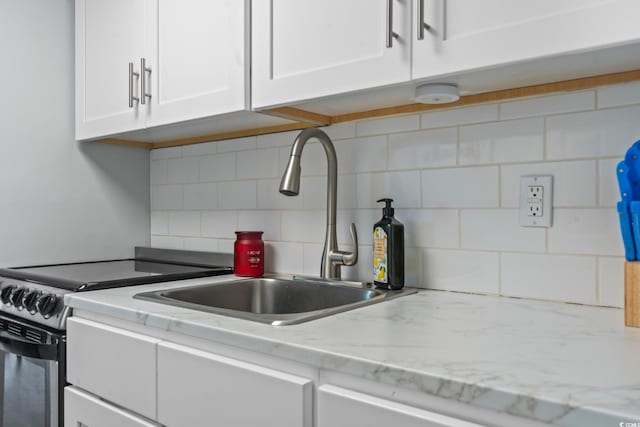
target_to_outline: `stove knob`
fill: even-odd
[[[5,287],[0,291],[0,300],[1,300],[3,304],[9,304],[11,301],[11,295],[14,289],[17,287],[13,285],[9,285]]]
[[[37,314],[37,309],[36,304],[42,292],[36,291],[32,291],[27,293],[26,293],[23,299],[22,303],[24,307],[29,313],[33,314]]]
[[[38,312],[45,318],[49,318],[55,311],[57,307],[58,303],[58,297],[53,294],[45,294],[39,298],[36,305]]]
[[[12,292],[11,297],[10,297],[14,307],[18,309],[22,309],[23,307],[22,302],[23,304],[23,298],[25,293],[27,289],[25,288],[17,288]]]

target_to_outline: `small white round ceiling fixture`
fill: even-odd
[[[456,84],[440,83],[424,84],[417,87],[415,91],[415,101],[419,103],[428,104],[440,104],[456,102],[460,99],[458,88]]]

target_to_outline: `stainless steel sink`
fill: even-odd
[[[258,278],[214,283],[178,289],[170,289],[136,294],[134,298],[202,311],[277,325],[289,325],[299,323],[410,294],[417,291],[404,289],[399,291],[387,291],[346,284],[342,282],[286,279],[274,278]]]

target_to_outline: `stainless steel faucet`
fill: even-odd
[[[283,175],[280,186],[280,193],[289,196],[295,196],[299,195],[300,177],[300,161],[303,149],[307,141],[312,138],[316,138],[322,145],[326,154],[328,166],[327,187],[327,224],[325,240],[321,264],[320,277],[327,279],[341,279],[340,269],[342,265],[349,266],[356,265],[358,258],[358,242],[356,226],[352,223],[350,227],[351,238],[354,246],[354,252],[339,251],[338,247],[336,233],[337,178],[337,159],[334,146],[328,135],[322,130],[315,128],[308,128],[301,132],[297,137],[292,146],[289,162]]]

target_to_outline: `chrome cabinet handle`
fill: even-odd
[[[151,74],[151,68],[146,67],[146,59],[141,57],[141,97],[140,101],[142,105],[146,104],[146,100],[147,98],[151,99],[151,94],[146,92],[146,87],[147,83],[146,76],[147,73]]]
[[[387,14],[387,21],[386,48],[392,48],[393,44],[393,39],[399,37],[398,34],[393,31],[393,0],[387,0],[387,6],[386,10]]]
[[[417,0],[417,20],[418,18],[417,27],[417,40],[424,40],[424,33],[425,29],[428,30],[432,27],[425,23],[424,16],[424,0]]]
[[[129,62],[128,74],[129,86],[129,108],[134,108],[134,101],[139,103],[140,98],[134,95],[133,90],[134,92],[134,77],[139,78],[140,74],[138,72],[134,72],[134,66],[133,62]]]

